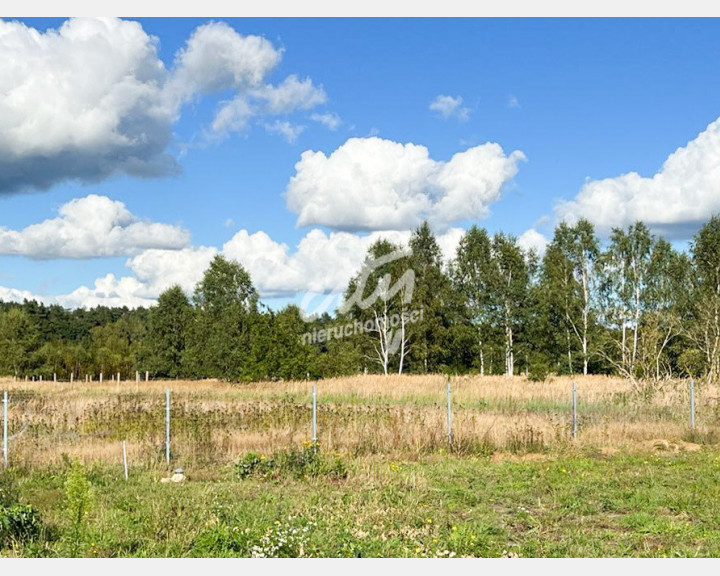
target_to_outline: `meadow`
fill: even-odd
[[[688,381],[668,382],[651,392],[639,393],[624,379],[598,376],[552,377],[545,382],[531,382],[522,377],[452,377],[452,438],[448,439],[445,378],[438,376],[364,376],[318,381],[318,445],[311,444],[311,382],[240,383],[176,381],[82,383],[0,381],[0,390],[9,390],[10,468],[0,474],[0,510],[6,509],[5,538],[0,538],[3,555],[77,556],[714,556],[720,554],[720,507],[715,496],[720,485],[719,388],[703,382],[696,385],[696,429],[689,428]],[[165,461],[165,388],[171,388],[171,463]],[[578,386],[578,437],[571,435],[571,382]],[[159,482],[181,466],[187,479],[177,484]],[[122,443],[127,445],[129,478],[123,478]]]

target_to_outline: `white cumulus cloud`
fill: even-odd
[[[688,236],[713,214],[720,212],[720,119],[718,119],[686,146],[679,148],[668,157],[659,171],[651,177],[645,177],[633,172],[616,177],[587,182],[573,200],[559,202],[556,206],[556,214],[561,219],[573,221],[583,217],[594,223],[601,231],[606,232],[614,227],[624,227],[639,220],[643,221],[655,231],[673,236]]]
[[[438,95],[429,105],[430,110],[438,113],[441,117],[446,118],[454,117],[462,121],[467,121],[469,118],[470,112],[469,108],[463,106],[463,98],[458,96],[454,97],[447,95]]]
[[[326,232],[315,229],[310,231],[292,248],[284,243],[275,241],[264,231],[252,233],[242,229],[220,248],[206,246],[188,247],[177,250],[148,249],[128,259],[125,265],[132,275],[122,276],[108,274],[95,280],[91,286],[81,286],[66,294],[48,296],[0,286],[0,300],[9,301],[36,300],[50,304],[58,304],[71,308],[89,308],[101,305],[108,306],[147,307],[153,305],[163,291],[177,284],[190,296],[215,256],[221,254],[242,264],[250,274],[254,284],[262,297],[291,296],[297,294],[311,295],[307,305],[319,294],[334,294],[332,301],[337,304],[351,277],[360,270],[368,248],[381,237],[407,247],[411,231],[378,231],[362,236],[345,232]],[[436,237],[446,263],[455,256],[457,246],[465,230],[453,228]]]
[[[20,22],[0,20],[0,195],[48,188],[67,179],[92,184],[119,173],[139,177],[157,177],[178,171],[178,163],[168,152],[173,126],[180,116],[183,105],[207,94],[232,92],[219,108],[209,130],[218,136],[247,128],[254,117],[285,115],[314,107],[326,100],[326,93],[308,78],[302,80],[292,74],[275,85],[269,78],[282,58],[282,51],[260,36],[243,36],[223,22],[212,22],[197,28],[176,55],[171,69],[167,69],[158,55],[158,39],[146,33],[138,22],[109,18],[78,18],[66,20],[60,28],[41,32]]]
[[[404,144],[375,137],[350,139],[327,157],[323,152],[305,151],[295,167],[296,172],[287,186],[287,207],[298,215],[298,226],[320,225],[343,230],[409,230],[427,218],[440,229],[460,220],[485,218],[489,213],[489,206],[499,199],[503,185],[516,175],[518,163],[525,158],[522,152],[516,150],[507,156],[498,144],[488,143],[456,154],[447,162],[432,160],[426,147],[410,143]]]
[[[177,53],[175,59],[175,74],[171,84],[174,92],[184,98],[191,98],[198,93],[213,93],[231,89],[254,88],[260,87],[267,75],[279,64],[282,54],[266,39],[256,36],[242,36],[224,22],[212,22],[198,27],[187,41],[186,46]]]
[[[104,196],[90,195],[72,200],[59,208],[59,216],[27,227],[21,230],[10,230],[0,226],[0,255],[17,255],[37,259],[66,258],[85,258],[127,255],[151,248],[180,249],[190,242],[189,233],[181,227],[141,220],[130,212],[122,202],[112,200]]]
[[[518,237],[518,244],[523,250],[527,251],[534,250],[541,258],[545,253],[548,243],[548,239],[534,228],[530,228]]]
[[[73,19],[67,21],[58,29],[42,33],[21,23],[0,21],[0,180],[0,193],[35,188],[46,189],[61,179],[72,178],[91,183],[120,172],[138,176],[155,176],[175,170],[175,161],[164,152],[170,140],[174,110],[162,92],[168,73],[157,55],[157,40],[145,33],[139,23],[112,19]]]

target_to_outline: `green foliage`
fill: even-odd
[[[32,505],[19,503],[19,490],[16,482],[10,473],[4,472],[0,474],[0,547],[27,545],[40,537],[43,529],[43,523],[39,513]]]
[[[212,261],[190,299],[177,285],[166,290],[152,309],[105,308],[67,310],[29,300],[21,304],[0,302],[0,375],[65,379],[121,373],[126,379],[148,370],[157,378],[215,378],[233,381],[322,378],[368,372],[528,373],[533,381],[548,373],[616,373],[650,385],[685,374],[719,380],[720,374],[720,232],[720,217],[713,217],[699,229],[687,254],[680,252],[641,222],[613,231],[608,243],[602,247],[590,222],[559,223],[543,257],[521,248],[513,236],[471,227],[460,240],[455,257],[445,262],[436,238],[426,221],[411,233],[408,254],[373,269],[363,287],[362,299],[376,295],[368,307],[355,305],[308,321],[295,305],[274,312],[262,304],[248,272],[236,262],[219,255]],[[381,341],[378,330],[313,343],[301,342],[304,334],[420,311],[420,318],[403,326],[390,326]],[[405,247],[381,239],[368,248],[367,262]],[[363,276],[358,272],[349,282],[345,297],[353,295]],[[404,274],[413,274],[412,299],[408,283],[393,291]],[[402,343],[395,352],[384,357],[382,349],[388,343]]]
[[[255,452],[251,451],[244,454],[240,461],[236,463],[235,468],[236,474],[239,479],[243,480],[253,475],[263,476],[267,476],[272,472],[275,467],[275,463],[273,459],[269,459]]]
[[[337,479],[345,479],[348,473],[347,466],[344,460],[336,455],[325,455],[318,449],[311,446],[300,448],[293,448],[273,454],[272,457],[264,457],[255,452],[247,452],[235,466],[235,471],[238,478],[243,480],[253,476],[264,478],[278,477],[284,475],[290,475],[297,479],[309,477],[325,477]]]
[[[544,382],[547,378],[550,372],[550,366],[547,357],[539,353],[535,353],[531,356],[528,374],[528,380],[535,382]]]
[[[151,371],[159,376],[173,378],[181,375],[182,360],[186,342],[187,323],[190,317],[191,308],[188,298],[179,286],[176,285],[164,291],[159,297],[157,306],[151,310],[148,334],[150,345],[150,355],[149,362]]]
[[[43,525],[39,513],[33,506],[26,504],[15,504],[8,506],[0,506],[0,546],[7,546],[13,544],[26,544],[40,537],[41,532]]]
[[[86,520],[94,507],[96,499],[94,488],[87,478],[83,465],[77,461],[73,461],[67,474],[64,486],[64,506],[66,517],[70,524],[72,537],[72,551],[74,556],[84,535],[86,527]]]
[[[720,455],[711,444],[694,453],[622,453],[611,456],[594,452],[557,454],[545,453],[533,458],[497,460],[478,456],[395,460],[363,458],[354,461],[361,472],[342,483],[321,476],[309,481],[287,474],[277,483],[255,475],[240,483],[231,475],[218,474],[207,480],[194,480],[182,486],[160,487],[154,480],[154,471],[146,471],[130,482],[118,477],[117,466],[93,469],[93,478],[104,486],[96,520],[87,532],[84,556],[143,557],[277,556],[294,557],[509,557],[717,557],[720,553],[720,508],[715,504],[720,471]],[[56,497],[63,480],[50,470],[32,470],[23,477],[22,492],[36,500],[44,518],[57,518],[63,503]],[[67,554],[64,546],[70,527],[61,524],[57,541],[15,543],[12,554],[56,556]]]

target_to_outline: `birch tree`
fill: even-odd
[[[706,372],[708,380],[716,380],[720,375],[720,217],[715,216],[703,226],[693,240],[691,252],[696,281],[692,296],[692,310],[694,323],[690,327],[687,334],[703,354],[706,364]]]
[[[492,242],[486,230],[472,226],[463,237],[458,246],[456,257],[451,266],[451,274],[454,286],[463,296],[469,313],[470,320],[475,330],[478,350],[478,358],[481,376],[485,374],[485,349],[490,330],[493,265]]]
[[[522,326],[524,318],[527,313],[530,279],[528,264],[523,251],[518,245],[514,237],[499,233],[492,238],[492,274],[490,278],[490,309],[493,321],[497,326],[501,327],[504,334],[505,364],[505,373],[509,376],[513,375],[515,370],[515,339],[517,330]]]

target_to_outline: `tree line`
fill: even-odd
[[[444,263],[436,238],[426,222],[414,231],[406,247],[381,239],[369,248],[363,268],[349,281],[343,304],[334,313],[308,319],[295,304],[273,311],[262,303],[247,271],[238,263],[217,255],[190,297],[175,285],[161,294],[156,305],[148,309],[106,308],[68,310],[31,301],[0,304],[0,373],[9,375],[59,377],[122,373],[125,377],[148,370],[155,378],[217,378],[235,381],[332,377],[366,372],[393,373],[432,373],[527,374],[534,379],[543,379],[549,374],[620,374],[638,384],[685,376],[717,378],[720,372],[720,217],[713,217],[698,230],[687,252],[679,251],[641,222],[613,230],[606,242],[601,242],[591,222],[559,223],[543,256],[522,248],[515,237],[473,226],[463,235],[453,259]]]

